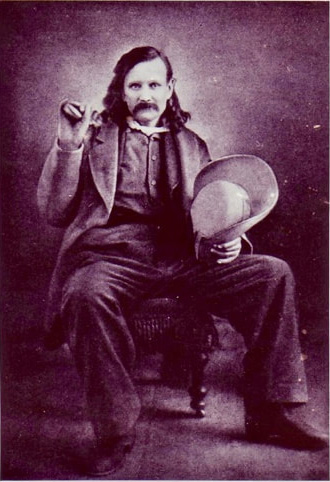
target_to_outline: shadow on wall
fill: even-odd
[[[55,137],[58,104],[65,97],[89,101],[99,108],[111,76],[113,68],[120,55],[134,46],[150,44],[165,50],[173,64],[179,97],[184,108],[192,112],[191,126],[207,141],[213,158],[234,153],[247,153],[257,155],[270,163],[279,179],[280,200],[273,214],[253,231],[252,236],[258,251],[279,255],[291,263],[296,274],[301,297],[311,299],[310,310],[324,311],[327,304],[327,164],[328,123],[327,48],[328,6],[322,2],[70,2],[6,2],[1,4],[3,65],[2,74],[2,134],[3,248],[8,284],[15,288],[35,288],[48,281],[62,232],[44,225],[39,218],[35,201],[36,186],[45,157]]]

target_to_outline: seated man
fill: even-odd
[[[45,163],[38,187],[38,201],[41,212],[52,226],[67,227],[51,284],[47,327],[48,339],[54,347],[65,341],[69,344],[82,380],[97,443],[95,452],[90,458],[87,472],[93,475],[105,475],[117,469],[134,443],[134,428],[139,415],[140,403],[131,375],[135,354],[135,348],[126,320],[137,302],[151,294],[160,294],[168,289],[176,289],[181,296],[219,316],[226,316],[245,340],[247,351],[244,362],[246,431],[250,440],[269,441],[275,438],[278,443],[304,449],[322,448],[327,444],[326,437],[308,425],[299,422],[293,415],[295,409],[308,401],[305,377],[298,336],[298,330],[294,299],[294,281],[287,263],[273,257],[241,254],[241,238],[212,247],[213,262],[196,260],[190,214],[194,180],[201,168],[210,160],[206,143],[185,126],[190,114],[181,109],[174,87],[173,73],[168,58],[153,47],[138,47],[122,56],[115,68],[113,78],[104,101],[105,110],[99,116],[87,105],[65,101],[61,105],[57,140]]]

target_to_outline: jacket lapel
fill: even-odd
[[[169,189],[171,197],[173,194],[173,190],[179,185],[181,177],[180,168],[180,164],[176,144],[171,133],[164,135],[165,142],[164,149],[164,156],[166,164],[166,169],[167,185]]]
[[[114,200],[116,186],[118,166],[118,160],[119,128],[114,124],[109,125],[102,125],[100,130],[95,138],[93,147],[89,153],[89,159],[90,167],[94,182],[98,191],[106,206],[109,213],[111,211]]]
[[[200,169],[200,154],[197,142],[193,134],[188,130],[182,129],[176,136],[176,141],[178,153],[180,161],[180,165],[182,184],[182,203],[185,213],[189,214],[193,196],[194,181]]]
[[[172,137],[166,136],[165,150],[166,154],[168,183],[171,191],[179,185],[181,176],[182,186],[182,204],[186,213],[189,213],[190,208],[193,196],[193,191],[194,181],[200,169],[200,162],[198,145],[193,135],[189,130],[184,129]],[[114,200],[116,185],[118,168],[119,150],[119,128],[114,124],[102,126],[94,141],[94,145],[89,154],[89,161],[93,179],[98,191],[106,206],[109,214],[112,208]]]

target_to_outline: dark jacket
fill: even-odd
[[[88,229],[107,224],[113,205],[116,188],[119,154],[119,130],[117,125],[111,123],[96,129],[91,127],[85,140],[84,147],[76,151],[63,151],[55,144],[48,156],[41,175],[38,187],[38,205],[41,213],[51,225],[66,228],[61,247],[50,285],[48,311],[46,319],[46,332],[51,333],[59,315],[59,305],[61,298],[61,293],[66,274],[64,258],[66,252],[81,235]],[[194,181],[198,172],[210,159],[206,144],[193,132],[185,127],[173,136],[174,142],[171,148],[166,150],[166,157],[168,176],[171,191],[177,190],[181,191],[180,196],[185,216],[189,217],[190,207],[192,201]]]

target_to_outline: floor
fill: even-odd
[[[169,387],[162,384],[159,375],[160,356],[156,355],[145,357],[137,363],[136,382],[144,406],[138,424],[137,442],[124,467],[109,479],[118,480],[329,480],[327,450],[313,452],[292,450],[266,445],[248,443],[244,436],[244,416],[241,396],[241,364],[244,348],[242,341],[226,324],[219,324],[218,328],[222,339],[222,349],[213,354],[207,370],[207,411],[205,419],[195,419],[189,405],[189,397],[185,387]],[[16,305],[5,303],[5,322],[2,370],[2,480],[85,480],[75,461],[76,455],[87,450],[92,440],[92,430],[87,420],[79,380],[66,346],[55,352],[47,352],[42,348],[39,325],[35,321],[40,315],[40,307],[31,293],[16,293]],[[322,330],[316,329],[310,332],[304,351],[307,357],[306,364],[310,393],[309,415],[312,422],[323,429],[327,429],[328,417],[327,341]]]

